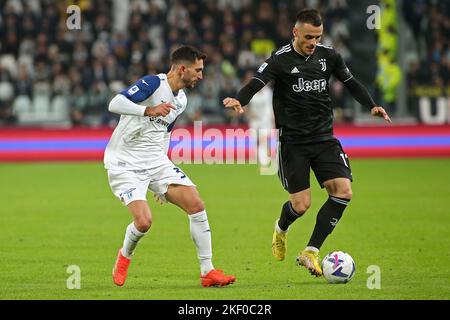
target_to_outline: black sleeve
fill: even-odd
[[[341,81],[345,83],[347,81],[353,77],[353,76],[348,68],[345,63],[341,55],[338,53],[334,51],[335,61],[335,63],[333,69],[333,75]]]
[[[256,78],[252,78],[250,82],[243,87],[238,93],[236,99],[241,103],[241,107],[247,105],[255,94],[265,86],[265,84],[260,80]]]
[[[354,99],[360,103],[362,105],[370,109],[376,106],[376,104],[365,87],[357,80],[353,77],[350,79],[343,83],[350,92]]]
[[[275,79],[278,73],[278,62],[276,54],[275,54],[271,56],[260,66],[255,75],[255,79],[256,78],[260,80],[264,83],[267,84],[271,81]]]
[[[365,87],[357,80],[354,77],[346,65],[341,55],[334,51],[335,58],[335,62],[333,70],[333,74],[341,81],[343,82],[345,86],[350,92],[354,99],[364,106],[370,109],[376,105],[376,104]]]
[[[238,93],[236,98],[241,104],[243,106],[247,105],[255,94],[271,81],[274,80],[278,72],[277,61],[274,55],[272,55],[260,66],[255,75],[248,84],[243,87]]]

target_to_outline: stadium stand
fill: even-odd
[[[107,101],[120,90],[144,74],[167,71],[169,53],[176,45],[188,43],[197,46],[208,54],[205,79],[191,94],[190,105],[181,124],[202,118],[208,123],[233,123],[246,121],[224,112],[220,101],[223,96],[234,92],[241,86],[245,72],[256,69],[272,50],[289,41],[295,11],[305,7],[319,8],[324,18],[325,34],[322,41],[325,45],[333,45],[342,55],[353,72],[368,88],[370,92],[392,112],[396,111],[395,103],[403,104],[399,116],[413,116],[420,122],[430,122],[436,108],[438,114],[433,121],[441,123],[448,113],[445,103],[449,94],[450,70],[450,4],[445,1],[421,0],[401,1],[383,0],[374,2],[382,8],[382,22],[391,26],[375,32],[367,29],[365,10],[374,1],[340,0],[246,0],[242,1],[228,0],[97,0],[60,1],[52,0],[6,0],[0,2],[0,125],[77,126],[114,126],[118,118],[106,111]],[[331,81],[337,122],[352,122],[367,109],[355,114],[358,106],[339,82]],[[69,30],[66,24],[69,14],[66,9],[71,5],[79,6],[81,13],[81,29]],[[402,40],[407,43],[406,50],[396,43]],[[400,67],[395,62],[404,62]]]
[[[186,43],[196,45],[208,54],[208,63],[205,72],[205,81],[190,95],[191,104],[186,113],[185,122],[202,117],[209,123],[225,123],[246,121],[224,113],[220,99],[225,95],[235,92],[241,85],[242,78],[246,70],[255,70],[273,50],[290,40],[293,15],[297,10],[306,6],[319,8],[327,22],[324,43],[329,45],[333,42],[347,60],[351,60],[351,52],[348,46],[350,35],[348,23],[345,18],[350,10],[346,0],[332,1],[242,1],[226,0],[218,1],[106,0],[54,1],[50,0],[34,1],[7,0],[0,3],[0,32],[2,39],[0,63],[0,120],[3,125],[84,126],[114,126],[117,118],[106,111],[107,101],[118,91],[144,74],[167,71],[169,53],[177,44]],[[69,5],[77,5],[81,10],[81,30],[67,30],[66,22],[69,15],[66,11]],[[341,109],[344,104],[342,86],[332,85]]]

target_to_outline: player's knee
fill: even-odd
[[[148,231],[150,228],[152,224],[152,218],[149,216],[143,216],[136,218],[134,222],[136,227],[138,230],[139,231],[144,233]]]
[[[345,198],[349,200],[353,199],[352,198],[352,191],[350,188],[346,193]]]
[[[205,210],[205,206],[203,201],[199,198],[195,198],[197,199],[193,199],[189,204],[186,211],[187,211],[188,214],[194,214]]]
[[[341,190],[340,191],[338,196],[341,198],[349,200],[353,199],[352,198],[352,190],[349,186],[348,188],[345,188]]]
[[[310,202],[300,201],[295,201],[293,202],[291,201],[292,206],[295,211],[300,215],[304,214],[310,207]]]

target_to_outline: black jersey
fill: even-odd
[[[272,54],[260,67],[254,77],[267,85],[272,80],[274,84],[273,104],[276,126],[279,130],[280,141],[290,143],[306,143],[324,141],[333,139],[333,113],[329,91],[329,80],[332,74],[344,83],[353,77],[342,58],[333,48],[321,45],[317,45],[313,54],[306,57],[296,51],[291,42]]]

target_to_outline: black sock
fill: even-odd
[[[348,204],[350,200],[348,199],[341,198],[330,196],[318,213],[314,230],[310,239],[308,246],[312,246],[320,249],[320,248],[327,237],[334,229],[339,220],[342,216],[344,211]]]
[[[289,226],[298,218],[302,216],[302,214],[297,213],[293,208],[291,202],[287,201],[283,206],[278,224],[279,228],[284,231],[287,231]]]

